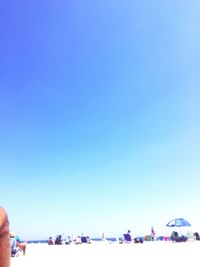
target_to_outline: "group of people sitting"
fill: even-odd
[[[185,242],[189,240],[192,241],[196,240],[199,241],[200,239],[199,233],[197,232],[194,233],[192,232],[191,231],[189,236],[179,235],[178,232],[174,231],[173,231],[171,235],[171,240],[174,242]]]
[[[198,232],[192,233],[194,232],[190,232],[190,235],[186,236],[181,234],[180,236],[177,231],[173,231],[171,235],[167,240],[169,240],[173,242],[182,242],[198,240],[200,241],[200,236]],[[143,243],[143,239],[141,238],[133,238],[129,229],[128,232],[123,235],[123,238],[120,243]],[[144,239],[144,241],[152,241],[156,239],[150,238],[152,239],[147,239],[148,236],[145,236]]]
[[[183,235],[180,236],[178,233],[179,232],[173,231],[171,235],[171,240],[174,242],[186,242],[187,241],[187,237]]]
[[[89,245],[91,242],[91,241],[89,237],[84,235],[83,233],[81,236],[78,236],[74,238],[69,236],[66,238],[62,238],[62,235],[57,235],[54,241],[52,237],[49,237],[48,242],[47,240],[48,245],[61,245],[63,244],[68,245],[73,243],[76,244],[88,243]]]

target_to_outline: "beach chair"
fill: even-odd
[[[129,243],[132,242],[132,239],[130,234],[129,233],[125,233],[127,234],[124,234],[124,239],[125,243]]]
[[[21,253],[22,255],[22,249],[16,246],[16,242],[17,242],[15,238],[10,238],[10,247],[11,257],[18,257]]]
[[[187,233],[187,241],[194,241],[195,240],[195,236],[193,232],[191,231]]]
[[[88,240],[86,236],[81,236],[81,243],[88,243]]]

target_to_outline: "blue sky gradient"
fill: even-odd
[[[25,239],[38,239],[61,233],[78,234],[85,232],[92,236],[100,236],[103,231],[107,236],[120,235],[129,229],[136,234],[149,234],[152,224],[156,232],[162,234],[168,231],[165,226],[168,221],[177,217],[184,217],[190,221],[195,230],[200,231],[200,219],[198,215],[199,194],[200,124],[200,77],[199,73],[200,59],[199,1],[170,1],[166,2],[155,1],[108,0],[96,1],[87,0],[63,1],[8,1],[0,0],[0,8],[0,128],[0,168],[1,186],[0,203],[8,210],[11,228]]]

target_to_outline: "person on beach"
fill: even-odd
[[[20,249],[23,253],[24,256],[26,253],[26,251],[27,241],[23,242],[20,240],[20,237],[15,235],[15,233],[11,232],[10,233],[10,239],[11,239],[10,243],[12,244],[15,242],[12,242],[12,239],[16,241],[15,243],[16,249],[16,250]]]
[[[11,257],[17,257],[21,254],[22,250],[18,247],[17,246],[16,242],[17,244],[17,242],[15,238],[13,237],[12,239],[10,236],[10,249]]]
[[[55,245],[62,245],[62,235],[58,235],[55,240]]]
[[[70,236],[68,236],[65,241],[65,244],[68,245],[72,243],[72,240]]]
[[[102,241],[106,241],[105,235],[104,231],[101,236]]]
[[[49,237],[48,241],[48,245],[53,245],[54,244],[52,238],[53,237]]]
[[[9,223],[7,214],[5,210],[1,207],[0,208],[0,267],[9,267],[10,265],[10,252],[9,235]]]
[[[81,236],[77,236],[74,241],[75,244],[81,244],[82,243],[81,240]]]

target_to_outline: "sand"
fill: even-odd
[[[200,241],[177,243],[173,243],[170,241],[159,241],[151,242],[152,241],[141,244],[124,244],[112,243],[112,244],[101,242],[95,242],[91,244],[50,246],[43,244],[28,244],[26,257],[21,255],[15,258],[11,258],[11,267],[27,267],[31,266],[40,267],[52,266],[57,267],[72,266],[74,267],[79,266],[88,266],[86,267],[95,266],[155,266],[153,267],[162,266],[200,266],[199,259],[200,245]]]

